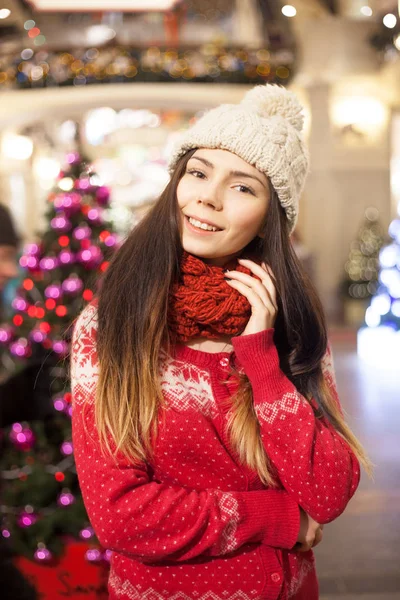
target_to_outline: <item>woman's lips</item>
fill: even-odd
[[[199,235],[212,235],[220,232],[223,230],[214,231],[202,229],[195,226],[190,223],[189,218],[190,217],[185,216],[185,224],[188,230]]]

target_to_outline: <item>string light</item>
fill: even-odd
[[[296,8],[294,6],[290,5],[284,5],[281,10],[283,15],[290,18],[296,16],[297,12]]]
[[[16,57],[16,68],[11,71],[3,70],[0,74],[0,84],[27,87],[34,81],[35,87],[48,81],[53,85],[86,85],[99,82],[130,82],[134,79],[138,81],[163,81],[170,80],[193,81],[219,81],[235,83],[281,82],[282,79],[276,69],[280,66],[287,68],[291,75],[294,62],[294,54],[290,51],[285,52],[286,59],[284,64],[279,65],[278,51],[266,48],[243,50],[223,47],[219,44],[209,43],[195,50],[188,51],[184,50],[180,51],[155,47],[140,49],[136,47],[90,48],[78,56],[65,52],[50,52],[47,59],[48,67],[44,68],[38,55],[24,52]],[[35,45],[45,43],[45,38],[37,26],[27,31]],[[284,10],[288,16],[294,16],[296,9],[291,5],[285,5]],[[39,78],[39,71],[34,71],[36,79],[32,79],[32,69],[42,66],[43,72]]]
[[[386,27],[391,29],[395,27],[397,23],[397,19],[395,15],[391,13],[387,14],[383,17],[383,23],[385,26]]]
[[[367,5],[363,6],[360,9],[361,14],[367,17],[368,17],[372,16],[373,12],[371,8]]]

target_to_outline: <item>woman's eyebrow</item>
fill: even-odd
[[[232,170],[234,171],[230,171],[230,175],[233,176],[244,177],[253,179],[257,181],[264,187],[266,187],[264,183],[257,177],[248,173],[237,170]],[[196,156],[194,156],[190,159],[195,159],[200,161],[210,168],[214,168],[214,167],[213,163],[212,163],[206,159]]]

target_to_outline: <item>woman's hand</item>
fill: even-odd
[[[296,544],[294,549],[300,552],[305,552],[316,546],[322,541],[323,533],[323,526],[314,520],[300,507],[300,529]]]
[[[277,314],[277,310],[276,289],[273,282],[271,269],[264,262],[261,266],[250,260],[239,259],[239,263],[250,270],[258,278],[234,270],[225,272],[225,277],[228,278],[227,283],[247,298],[251,306],[252,312],[251,316],[245,329],[241,335],[247,335],[260,332],[274,327]]]

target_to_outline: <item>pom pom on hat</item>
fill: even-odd
[[[304,121],[303,108],[297,99],[295,94],[280,86],[271,84],[267,85],[258,85],[248,91],[241,102],[241,104],[256,112],[260,117],[267,118],[273,116],[280,116],[288,121],[297,131],[302,131]]]

